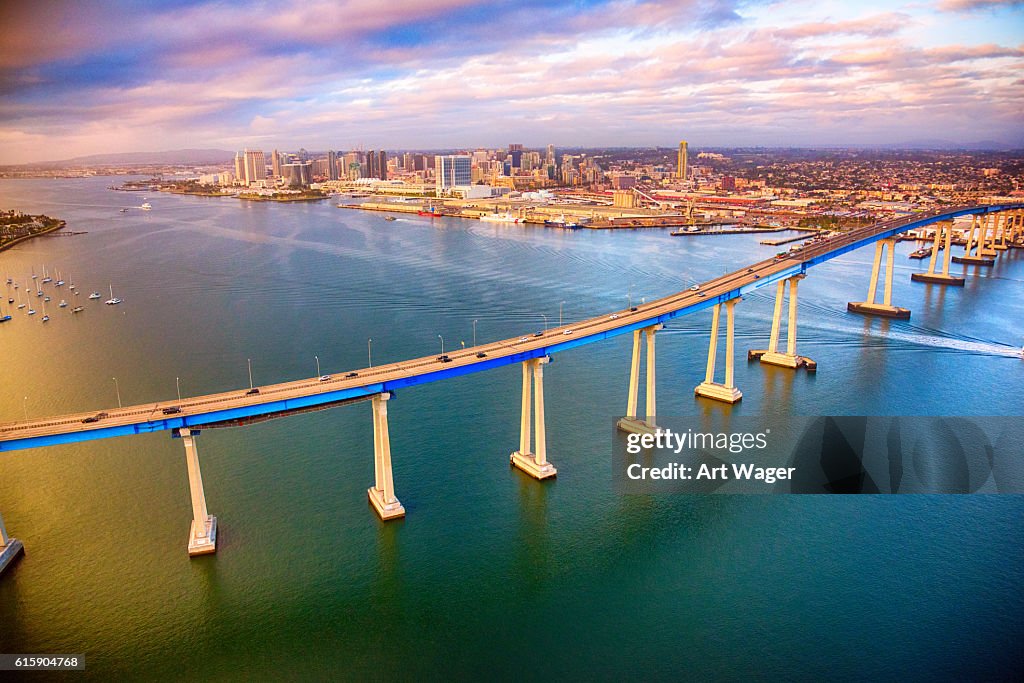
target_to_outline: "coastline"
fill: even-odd
[[[0,246],[0,252],[4,251],[24,241],[48,234],[66,227],[66,221],[60,220],[58,224],[36,233],[19,237],[11,241]]]

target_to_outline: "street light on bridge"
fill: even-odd
[[[548,319],[546,315],[544,314],[540,314],[544,321],[544,332],[547,333],[548,325]]]
[[[116,377],[113,377],[112,379],[115,385],[115,390],[116,392],[119,409],[123,407],[122,404],[119,389],[118,381]]]
[[[478,320],[474,319],[472,325],[473,323],[473,346],[475,347],[477,344],[476,327]]]
[[[180,378],[176,376],[176,385],[178,400],[180,404],[181,401],[180,382]]]
[[[252,371],[251,364],[251,358],[249,358],[248,360],[247,358],[248,366],[248,370],[250,385],[250,391],[253,387]]]
[[[368,338],[367,346],[368,348],[368,367],[372,368],[372,338]]]
[[[316,376],[319,377],[321,376],[320,365],[318,355],[315,355],[316,365]]]
[[[444,340],[442,335],[440,334],[437,335],[440,340],[441,348],[441,354],[443,357],[444,353]]]

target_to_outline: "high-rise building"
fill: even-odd
[[[234,162],[235,168],[235,177],[238,182],[243,182],[245,177],[245,161],[243,152],[239,151],[236,154]]]
[[[459,186],[467,186],[472,184],[471,156],[467,155],[437,155],[435,159],[435,181],[438,195],[443,194],[445,190]]]
[[[377,167],[378,173],[377,177],[381,180],[388,180],[387,169],[387,156],[385,150],[380,150],[378,154],[378,160]]]
[[[329,180],[338,180],[339,176],[338,172],[337,153],[334,151],[328,151],[327,154],[328,170],[327,176]]]
[[[681,180],[685,180],[687,176],[688,148],[686,141],[681,141],[679,145],[677,164],[677,178]]]
[[[365,154],[365,163],[363,170],[362,177],[369,178],[379,178],[379,171],[377,165],[377,155],[372,151],[370,151]]]
[[[266,178],[266,164],[263,150],[250,150],[246,149],[244,152],[244,173],[245,185],[248,186],[255,182]]]
[[[273,176],[277,177],[281,177],[281,156],[278,150],[274,149],[272,153],[272,172]]]
[[[545,164],[550,165],[555,165],[556,162],[555,157],[555,150],[554,145],[550,144],[547,146],[546,153]]]
[[[522,167],[523,145],[517,143],[509,144],[509,149],[508,153],[511,169],[518,169]]]
[[[297,162],[282,165],[283,177],[289,187],[297,188],[310,185],[312,178],[312,162]]]

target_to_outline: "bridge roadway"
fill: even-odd
[[[525,361],[630,332],[708,308],[802,272],[808,268],[874,242],[905,231],[961,216],[1024,208],[1024,204],[982,206],[967,206],[894,219],[853,230],[797,249],[783,258],[773,257],[700,284],[698,291],[687,290],[631,308],[552,328],[537,336],[533,334],[484,344],[450,353],[450,362],[442,362],[438,356],[429,356],[357,370],[324,380],[310,378],[259,387],[259,394],[249,394],[247,389],[174,400],[0,424],[0,452],[186,427],[193,429],[293,412],[301,412],[443,379]],[[101,412],[107,415],[90,424],[82,421]],[[162,410],[176,405],[182,412],[168,415]]]

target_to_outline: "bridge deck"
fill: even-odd
[[[248,388],[189,398],[179,401],[165,401],[9,423],[0,424],[0,452],[185,427],[193,428],[285,412],[298,412],[308,408],[477,372],[567,350],[693,313],[802,272],[808,268],[874,242],[914,228],[965,215],[1024,208],[1024,204],[962,207],[887,221],[841,234],[799,249],[782,258],[770,258],[700,284],[699,291],[686,290],[627,310],[620,310],[547,330],[539,336],[529,335],[471,347],[448,354],[449,362],[432,355],[358,370],[324,381],[310,378],[259,387],[259,394],[248,394]],[[82,422],[102,411],[106,416],[95,422]],[[164,414],[164,408],[179,407],[180,413]]]

